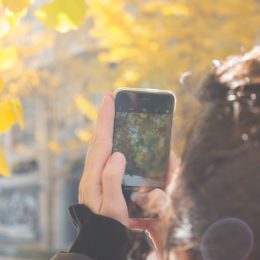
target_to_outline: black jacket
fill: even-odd
[[[145,232],[133,231],[129,230],[123,225],[113,219],[92,213],[90,209],[81,204],[77,204],[70,207],[69,209],[72,221],[78,232],[77,237],[68,253],[63,252],[56,255],[51,260],[127,260],[131,259],[138,260],[146,259],[147,256],[152,249],[152,243]]]

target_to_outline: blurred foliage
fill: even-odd
[[[52,29],[56,29],[58,31],[63,33],[68,31],[72,29],[77,29],[83,22],[85,17],[86,11],[86,5],[84,0],[77,0],[75,3],[75,0],[55,0],[52,2],[47,4],[40,8],[35,11],[35,16],[40,20],[48,27]]]
[[[23,114],[22,107],[19,100],[17,99],[13,99],[2,102],[0,105],[0,112],[1,110],[0,117],[0,132],[3,133],[9,131],[14,124],[17,123],[21,126],[23,127],[24,125],[23,118]]]
[[[1,148],[0,153],[0,173],[4,176],[10,176],[10,169],[8,165],[3,151],[2,150]]]
[[[170,141],[168,137],[171,129],[171,116],[166,114],[155,114],[137,113],[117,112],[115,121],[114,144],[113,150],[121,152],[126,156],[127,160],[126,172],[130,175],[140,176],[149,178],[156,178],[160,179],[166,171],[168,152]]]
[[[218,0],[213,2],[208,0],[148,0],[144,1],[132,0],[54,0],[42,3],[38,0],[0,0],[0,109],[1,127],[0,131],[4,132],[17,123],[21,124],[23,112],[17,98],[22,97],[30,98],[35,89],[49,98],[55,98],[53,93],[66,82],[67,78],[72,78],[76,85],[84,85],[86,90],[75,94],[75,105],[89,120],[96,120],[96,109],[88,99],[95,93],[123,86],[128,86],[172,89],[178,95],[177,117],[178,127],[175,135],[180,151],[183,144],[183,137],[186,133],[187,121],[190,121],[189,109],[194,107],[192,96],[179,86],[178,79],[184,71],[195,71],[195,78],[188,83],[189,91],[193,93],[193,88],[197,79],[204,73],[212,59],[223,58],[227,55],[238,52],[242,49],[249,49],[259,41],[260,33],[260,2],[256,0],[241,1],[233,0]],[[40,68],[39,61],[49,58],[43,51],[54,48],[56,62],[65,63],[69,61],[73,70],[66,74],[66,79],[54,72],[55,68],[48,71]],[[85,51],[96,54],[94,58],[86,64],[80,59],[68,59],[70,50],[73,45],[80,46]],[[81,129],[76,129],[76,136],[81,140],[88,141],[91,136],[89,130]],[[51,140],[50,149],[60,152],[60,147],[56,140]],[[72,40],[74,36],[81,37],[86,35],[90,38],[89,42]],[[0,170],[6,163],[2,156],[0,162]],[[62,39],[55,34],[54,30],[63,34]],[[42,28],[40,22],[47,26],[50,30]],[[71,35],[66,39],[66,34]],[[89,79],[86,84],[85,78]]]
[[[1,71],[9,69],[13,67],[13,66],[16,62],[18,57],[17,56],[17,52],[15,47],[12,46],[5,49],[1,49],[0,52],[0,69]]]
[[[18,0],[2,0],[3,5],[10,11],[14,13],[20,12],[27,8],[32,2],[32,0],[22,0],[16,1]]]
[[[96,107],[93,105],[86,99],[81,95],[76,95],[75,97],[75,101],[78,109],[90,119],[94,121],[97,119],[97,115],[98,115]]]

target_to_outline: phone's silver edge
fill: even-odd
[[[155,93],[153,92],[162,93],[167,93],[173,96],[174,102],[173,113],[171,129],[170,144],[170,150],[172,149],[173,135],[173,131],[174,119],[176,111],[176,106],[177,100],[176,96],[174,92],[170,90],[152,89],[146,88],[142,89],[138,88],[134,88],[120,87],[122,88],[118,88],[113,91],[114,98],[116,98],[117,94],[121,91],[127,90],[132,91],[142,92],[146,92]],[[170,154],[169,155],[170,157]]]
[[[140,88],[134,88],[120,87],[122,88],[118,88],[113,91],[113,94],[115,98],[119,92],[122,91],[126,90],[127,91],[133,91],[142,92],[159,93],[167,93],[173,96],[174,100],[174,104],[173,113],[175,114],[176,109],[176,105],[177,99],[175,93],[170,90],[153,89],[147,88],[142,89]]]

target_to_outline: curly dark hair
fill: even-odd
[[[216,62],[213,71],[205,78],[199,93],[199,98],[202,103],[200,115],[193,127],[192,133],[188,140],[182,159],[183,167],[178,186],[173,195],[174,204],[179,220],[174,228],[170,238],[170,243],[188,245],[191,249],[192,259],[219,260],[239,260],[245,259],[256,260],[260,259],[260,45],[249,52],[241,55],[228,57],[224,62]],[[188,231],[184,232],[180,236],[180,230],[188,227]]]

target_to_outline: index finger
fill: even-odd
[[[110,92],[104,96],[101,108],[98,117],[92,139],[89,145],[83,177],[84,178],[90,178],[98,184],[101,180],[101,175],[107,161],[111,154],[112,150],[113,129],[114,123],[114,112],[115,110],[114,105],[114,101],[113,97]]]
[[[168,170],[167,181],[166,192],[169,194],[171,194],[175,188],[176,188],[178,175],[180,171],[181,167],[181,163],[180,159],[176,156],[174,152],[171,149],[170,154],[169,166]]]

